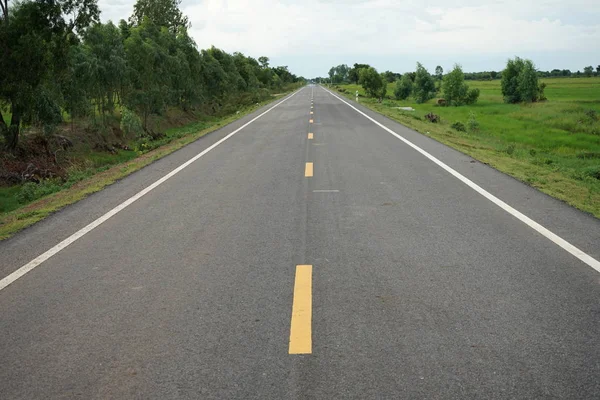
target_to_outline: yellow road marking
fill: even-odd
[[[313,175],[313,163],[311,162],[307,162],[305,168],[305,177],[312,177]]]
[[[313,133],[308,133],[308,139],[313,139]]]
[[[289,350],[289,354],[312,354],[312,265],[297,265],[296,270],[290,333]]]
[[[310,111],[311,116],[313,113],[313,111]]]
[[[309,123],[313,123],[313,119],[311,119],[310,118]]]

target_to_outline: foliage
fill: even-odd
[[[360,74],[360,70],[362,69],[366,69],[370,67],[371,66],[367,64],[363,64],[355,63],[353,67],[354,68],[349,69],[348,74],[348,79],[350,83],[359,83]]]
[[[472,111],[471,112],[470,110],[469,115],[467,122],[468,131],[473,132],[479,131],[480,127],[480,125],[476,118],[476,114]]]
[[[460,132],[466,132],[467,129],[466,128],[465,124],[464,124],[461,122],[457,121],[451,125],[451,129],[452,128]]]
[[[413,82],[408,74],[404,74],[400,80],[396,81],[394,92],[395,98],[399,100],[406,100],[411,94],[413,87]]]
[[[475,89],[469,90],[468,85],[464,83],[464,74],[460,65],[455,64],[454,69],[443,78],[443,86],[442,84],[443,94],[447,105],[459,106],[465,104],[475,104],[479,96],[479,90]]]
[[[359,82],[369,97],[380,98],[385,97],[386,89],[386,85],[381,75],[372,67],[368,67],[370,68],[365,68],[360,71]]]
[[[417,103],[423,103],[434,97],[436,92],[434,79],[421,63],[417,63],[417,68],[415,72],[415,75],[413,91],[413,95]]]
[[[183,15],[179,8],[180,0],[137,0],[134,6],[134,10],[133,14],[130,18],[130,23],[134,26],[142,25],[145,19],[157,26],[163,27],[167,27],[171,32],[176,33],[183,29],[189,29],[191,26],[187,17]]]
[[[506,67],[502,74],[502,81],[501,85],[504,98],[506,103],[517,103],[524,102],[529,103],[544,99],[543,88],[538,83],[538,74],[532,61],[522,59],[517,56],[514,60],[509,59]]]
[[[138,137],[142,136],[144,132],[142,126],[140,118],[132,111],[125,107],[123,107],[121,111],[121,116],[120,127],[124,134],[133,136]]]

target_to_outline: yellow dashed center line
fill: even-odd
[[[313,113],[313,111],[310,111],[311,116]]]
[[[311,162],[307,162],[305,168],[305,177],[313,177],[313,163]]]
[[[308,139],[313,139],[313,133],[308,133]]]
[[[289,354],[312,354],[312,265],[297,265],[296,270],[292,311],[290,335],[289,348]]]
[[[309,123],[313,123],[313,119],[311,119],[310,118]]]

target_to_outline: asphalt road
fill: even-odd
[[[600,273],[472,188],[322,88],[308,86],[230,136],[269,107],[209,135],[0,244],[0,278],[12,279],[0,292],[0,399],[346,399],[596,399],[600,397]],[[422,135],[356,105],[357,108],[596,260],[600,259],[600,222]],[[13,282],[14,272],[206,149],[204,155]]]

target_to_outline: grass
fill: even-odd
[[[558,78],[542,80],[547,84],[545,93],[549,101],[531,104],[503,104],[499,81],[466,81],[471,88],[480,88],[480,99],[475,105],[458,107],[439,107],[434,99],[424,104],[416,104],[412,100],[402,101],[387,98],[380,104],[374,99],[362,97],[360,102],[370,108],[443,143],[455,148],[552,196],[600,218],[600,78]],[[364,92],[359,85],[342,85],[346,96],[353,99],[356,89],[364,97]],[[430,112],[440,115],[442,123],[434,124],[424,119],[424,115]],[[461,122],[468,128],[465,133],[450,127],[457,122]],[[411,106],[415,111],[401,111],[394,107]],[[394,84],[388,84],[388,97],[393,96]]]
[[[15,233],[39,221],[66,206],[76,202],[90,195],[196,140],[201,137],[228,124],[277,99],[281,94],[261,103],[242,109],[239,113],[222,118],[214,118],[189,124],[181,127],[168,129],[162,139],[152,142],[141,142],[138,148],[128,151],[123,150],[115,154],[91,151],[85,153],[86,163],[84,168],[79,167],[69,171],[69,176],[65,182],[47,180],[38,185],[32,183],[7,187],[0,187],[0,240],[6,239]],[[24,205],[18,201],[28,189],[23,189],[28,185],[31,190],[38,190],[42,192],[43,197]],[[38,194],[34,193],[33,198]]]

